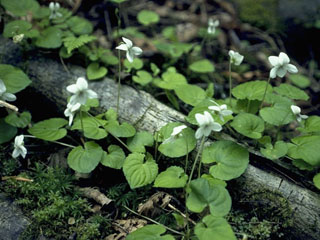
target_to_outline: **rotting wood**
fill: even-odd
[[[79,191],[86,197],[94,200],[102,206],[102,207],[107,205],[111,203],[112,201],[112,200],[108,198],[105,194],[101,193],[98,189],[96,189],[89,187],[85,187],[83,188],[78,188]]]
[[[276,191],[282,194],[286,198],[290,205],[294,210],[293,217],[294,224],[293,235],[298,239],[303,239],[318,240],[320,235],[320,198],[319,194],[299,186],[287,179],[274,173],[263,171],[254,166],[249,165],[248,169],[237,181],[241,182],[243,187],[243,191],[253,192],[258,188],[267,191]],[[128,86],[122,85],[121,89],[119,119],[126,122],[135,123],[135,127],[139,130],[146,130],[150,132],[154,132],[169,122],[179,121],[184,122],[184,115],[168,107],[155,99],[149,94],[142,91],[138,91]],[[66,86],[73,84],[78,76],[85,76],[85,69],[78,66],[68,66],[70,73],[68,74],[60,63],[50,59],[35,58],[27,61],[28,66],[24,68],[33,82],[31,86],[36,91],[57,105],[62,113],[67,104],[66,100],[69,95],[66,90]],[[106,78],[102,81],[89,82],[89,87],[99,95],[100,106],[97,110],[97,113],[106,111],[107,109],[116,107],[117,91],[117,85],[115,81],[111,79]],[[21,53],[18,46],[7,40],[0,37],[0,55],[2,55],[2,63],[8,63],[17,66],[26,66],[21,59]]]

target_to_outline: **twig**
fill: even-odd
[[[3,181],[5,181],[10,179],[14,179],[18,181],[33,182],[33,180],[31,179],[26,178],[17,176],[5,176],[0,179]]]
[[[193,224],[196,225],[196,222],[191,219],[188,217],[182,212],[178,209],[174,207],[174,206],[169,203],[168,206],[168,207],[177,212],[183,217],[189,221]]]
[[[14,111],[18,112],[18,108],[14,105],[8,103],[4,101],[0,100],[0,107],[3,106]]]

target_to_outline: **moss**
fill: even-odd
[[[268,31],[269,32],[276,32],[281,31],[282,27],[283,27],[277,14],[278,0],[233,0],[238,7],[239,11],[239,16],[242,21],[249,23],[255,26]]]
[[[5,181],[0,185],[0,189],[16,200],[15,202],[20,205],[25,215],[29,217],[32,223],[22,235],[20,239],[36,239],[41,235],[49,238],[60,239],[67,239],[73,235],[77,235],[79,239],[98,239],[107,235],[111,225],[109,219],[99,215],[92,215],[89,202],[81,196],[74,185],[74,181],[73,176],[60,169],[46,168],[42,165],[36,164],[32,172],[25,173],[20,175],[35,181],[27,182],[12,180]],[[75,220],[70,224],[70,219]]]
[[[227,217],[236,232],[247,235],[248,239],[263,240],[272,239],[277,240],[284,239],[288,240],[290,235],[288,233],[293,225],[293,222],[291,218],[293,212],[288,202],[280,193],[263,190],[264,191],[257,191],[249,194],[239,193],[233,199],[234,207],[242,210],[235,210]]]

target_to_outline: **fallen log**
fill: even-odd
[[[3,193],[0,193],[0,240],[14,240],[19,239],[19,235],[20,237],[22,233],[27,228],[30,223],[30,222],[23,214],[21,210],[18,205],[14,203],[12,199],[7,198]]]
[[[293,210],[292,219],[295,226],[292,231],[292,239],[303,239],[318,240],[320,235],[320,194],[297,185],[289,179],[272,172],[262,170],[250,164],[245,173],[236,181],[242,192],[250,194],[256,190],[278,192],[286,199]],[[31,88],[45,97],[55,104],[62,113],[67,104],[66,100],[69,95],[66,90],[66,86],[74,83],[77,77],[85,76],[85,69],[79,66],[67,65],[68,72],[62,64],[52,59],[39,57],[30,59],[26,62],[22,59],[22,55],[19,46],[15,45],[10,41],[0,37],[0,53],[2,57],[1,63],[12,64],[16,66],[23,66],[25,71],[32,80]],[[132,123],[139,130],[146,130],[152,133],[169,122],[177,121],[184,122],[184,115],[172,109],[158,101],[151,95],[143,91],[138,91],[128,86],[122,85],[121,90],[119,115],[120,121],[126,121]],[[115,81],[106,77],[101,81],[90,82],[89,87],[99,95],[100,106],[97,111],[101,113],[110,108],[116,108],[117,90],[117,85]]]

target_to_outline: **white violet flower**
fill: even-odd
[[[98,98],[98,97],[97,93],[92,90],[88,89],[88,84],[84,77],[79,77],[77,80],[76,84],[69,85],[66,89],[68,91],[73,94],[70,99],[70,104],[74,105],[77,103],[81,103],[79,104],[84,105],[88,99]]]
[[[242,62],[244,58],[244,56],[240,54],[239,53],[232,50],[229,51],[230,61],[231,63],[236,65],[240,65]]]
[[[284,77],[287,72],[287,71],[291,73],[297,73],[298,71],[298,70],[294,65],[290,64],[289,65],[290,60],[286,53],[281,52],[278,57],[276,56],[270,56],[268,59],[271,64],[273,67],[270,72],[270,78],[276,78],[276,76],[280,77],[280,78]]]
[[[60,9],[60,5],[61,4],[52,2],[49,4],[49,8],[51,12],[51,13],[49,17],[49,19],[54,19],[62,17],[62,14],[57,11]]]
[[[212,131],[216,131],[218,132],[222,130],[222,126],[218,123],[214,122],[214,120],[209,112],[205,111],[204,114],[195,114],[196,121],[198,122],[199,126],[199,127],[196,132],[195,135],[196,138],[199,139],[204,136],[209,136],[211,132]]]
[[[120,44],[116,49],[124,51],[126,51],[126,56],[129,62],[133,62],[134,57],[139,55],[142,54],[142,49],[138,47],[134,47],[132,41],[126,38],[122,37],[122,39],[124,43]]]
[[[188,127],[186,125],[183,125],[173,128],[173,130],[170,137],[163,142],[163,143],[167,143],[173,140],[173,139],[182,135],[182,131],[186,128]]]
[[[27,153],[27,149],[24,146],[24,135],[18,135],[20,136],[16,136],[14,142],[14,150],[12,154],[13,157],[16,158],[20,155],[21,155],[24,159]]]
[[[16,100],[16,96],[14,94],[8,93],[6,91],[6,87],[3,81],[0,78],[0,100],[7,101],[14,101]]]
[[[77,103],[73,105],[73,104],[68,103],[67,106],[67,107],[64,112],[64,115],[67,117],[69,117],[69,126],[71,126],[76,111],[80,109],[81,105],[80,103]]]
[[[297,119],[298,123],[299,122],[303,119],[307,119],[308,117],[307,115],[303,115],[299,114],[301,113],[301,111],[300,107],[293,105],[291,105],[291,109],[294,115],[296,115]]]
[[[214,34],[216,30],[216,29],[220,24],[219,20],[214,20],[211,18],[209,18],[208,22],[208,26],[207,33],[210,34]]]
[[[213,111],[217,111],[219,115],[219,119],[220,117],[221,121],[224,121],[224,118],[222,117],[232,115],[233,112],[232,111],[227,109],[227,105],[226,104],[220,105],[218,105],[215,101],[214,103],[218,106],[209,106],[208,108]]]

